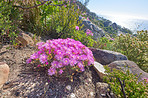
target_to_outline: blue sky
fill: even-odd
[[[115,17],[126,18],[132,18],[147,19],[148,21],[148,0],[90,0],[87,6],[90,11],[94,12],[99,15],[106,15]]]

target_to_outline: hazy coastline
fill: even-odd
[[[148,19],[143,19],[132,17],[134,18],[130,17],[126,17],[122,16],[123,17],[118,16],[120,17],[115,16],[103,15],[97,15],[100,16],[111,21],[116,23],[122,27],[128,28],[129,29],[135,32],[135,31],[144,30],[148,30]]]

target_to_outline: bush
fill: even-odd
[[[78,41],[73,40],[73,39],[68,38],[66,39],[61,39],[47,40],[46,43],[42,42],[41,42],[37,44],[38,48],[39,51],[38,51],[30,56],[30,57],[27,61],[27,63],[30,63],[35,61],[39,63],[38,67],[43,67],[47,69],[48,69],[48,75],[52,76],[53,75],[59,75],[61,74],[68,68],[75,70],[79,72],[79,71],[83,71],[85,70],[85,66],[91,66],[89,65],[94,64],[94,61],[92,52],[85,46],[80,42]],[[68,70],[69,72],[65,72],[65,73],[69,73],[70,72],[70,70]]]
[[[110,87],[113,92],[117,97],[118,98],[147,98],[148,94],[148,78],[146,81],[142,81],[138,82],[138,78],[137,76],[130,73],[128,69],[126,72],[124,72],[120,70],[115,69],[111,70],[109,67],[105,67],[106,71],[108,75],[104,77],[104,81],[106,81],[110,86]]]
[[[112,50],[113,47],[112,44],[114,40],[114,38],[108,37],[102,37],[98,39],[96,43],[95,43],[93,47],[96,48],[110,50]]]
[[[4,35],[5,36],[9,37],[12,43],[16,42],[15,41],[15,37],[16,37],[18,33],[17,28],[19,24],[21,19],[22,19],[21,17],[22,15],[18,8],[13,7],[14,0],[13,0],[9,2],[6,0],[2,0],[0,3],[0,36],[2,36],[1,38],[2,38],[1,40],[3,40],[3,37]]]
[[[54,0],[56,1],[51,2],[53,3],[48,5],[47,6],[48,2],[45,4],[41,6],[40,7],[41,11],[40,15],[41,13],[41,18],[40,22],[41,22],[45,32],[41,32],[45,35],[52,35],[53,38],[71,38],[71,35],[72,37],[75,30],[75,27],[78,26],[79,26],[81,30],[81,27],[78,25],[80,25],[80,21],[78,21],[79,19],[80,11],[76,5],[75,3],[70,3],[70,1],[69,0],[67,1],[63,0],[59,1]],[[52,6],[54,5],[61,5],[59,6]]]
[[[120,35],[118,38],[117,36],[113,44],[113,45],[115,49],[114,50],[122,53],[127,56],[129,60],[133,61],[141,68],[145,71],[148,72],[148,53],[147,55],[148,51],[148,33],[146,32],[141,32],[143,31],[139,32],[138,31],[137,37],[133,37],[129,34],[125,35]]]

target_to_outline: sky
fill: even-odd
[[[148,20],[148,0],[89,0],[89,2],[87,6],[88,10],[89,8],[91,12],[95,12],[98,15],[102,15],[113,16],[114,18],[119,17],[122,19],[128,18],[143,19]]]

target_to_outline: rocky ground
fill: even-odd
[[[38,69],[35,64],[26,64],[26,60],[31,54],[35,52],[35,49],[33,48],[24,48],[18,49],[10,48],[10,46],[8,45],[4,45],[0,52],[0,62],[5,62],[9,65],[10,69],[9,78],[8,77],[8,82],[6,83],[5,84],[0,92],[0,97],[3,98],[29,98],[98,98],[96,87],[96,83],[101,82],[101,81],[95,70],[91,67],[86,68],[85,72],[80,73],[76,73],[73,77],[73,82],[68,78],[64,78],[60,77],[60,78],[55,77],[51,77],[51,80],[46,74],[46,73]],[[9,50],[8,48],[9,46]]]

